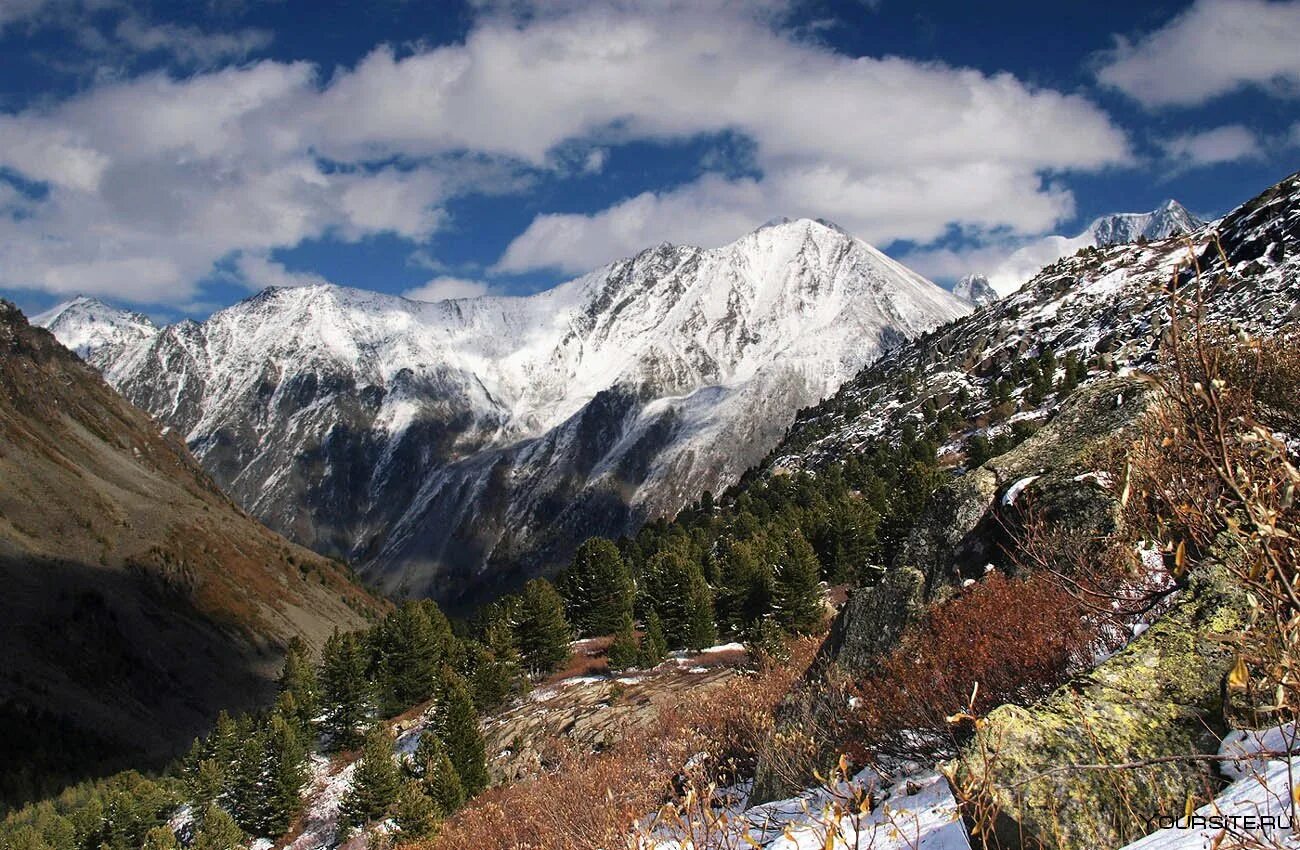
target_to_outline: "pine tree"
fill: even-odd
[[[636,663],[638,656],[638,646],[630,610],[622,614],[622,622],[608,651],[607,657],[609,666],[612,670],[622,670],[632,666]]]
[[[424,605],[420,602],[408,601],[387,616],[375,631],[375,646],[382,685],[384,707],[388,713],[397,713],[427,699],[433,694],[440,666],[448,659],[443,658],[444,647],[439,645],[438,637]]]
[[[728,537],[719,542],[712,555],[719,577],[716,602],[717,621],[729,635],[743,636],[749,633],[771,609],[771,574],[755,555],[753,545]]]
[[[601,538],[590,538],[579,546],[571,564],[558,581],[557,588],[564,598],[566,616],[580,636],[606,635],[620,628],[624,611],[631,615],[633,588],[631,576],[616,546],[608,540]]]
[[[470,685],[476,710],[483,712],[497,708],[511,697],[524,691],[528,682],[521,658],[515,643],[513,632],[505,616],[501,614],[491,616],[483,629],[483,644],[469,642],[467,649]]]
[[[394,740],[387,727],[381,724],[374,729],[366,736],[361,755],[355,765],[352,784],[340,803],[340,821],[352,826],[363,826],[387,817],[397,801],[402,782],[401,774],[394,759]]]
[[[467,797],[473,797],[488,785],[484,740],[479,729],[478,717],[467,687],[462,678],[449,668],[444,668],[438,703],[434,714],[434,727],[458,776]]]
[[[392,815],[402,833],[403,843],[432,836],[436,831],[440,821],[436,806],[422,791],[419,783],[408,781],[402,785],[392,809]]]
[[[355,745],[359,738],[358,729],[368,717],[369,711],[370,686],[367,677],[367,659],[361,643],[355,634],[341,634],[336,630],[326,643],[322,657],[320,688],[326,713],[325,728],[332,736],[334,747],[344,749]]]
[[[315,668],[310,659],[309,651],[301,638],[293,637],[288,647],[279,681],[280,705],[287,711],[292,709],[292,716],[303,731],[308,730],[319,705],[319,686]]]
[[[301,790],[306,778],[305,762],[307,749],[293,720],[272,714],[264,738],[264,796],[261,803],[257,833],[266,837],[275,838],[285,833],[301,809]]]
[[[180,850],[180,844],[170,827],[164,825],[152,828],[146,834],[140,850]]]
[[[564,614],[564,602],[553,586],[544,579],[534,579],[526,584],[517,604],[515,616],[515,634],[520,653],[529,671],[534,674],[546,674],[558,669],[569,656],[570,629]]]
[[[773,580],[773,610],[777,622],[788,631],[794,633],[811,633],[820,623],[824,614],[819,577],[820,569],[815,553],[797,528],[790,530],[786,537],[781,558],[775,566]]]
[[[426,730],[421,736],[412,764],[412,772],[420,782],[423,791],[443,816],[451,816],[465,801],[465,792],[458,774],[437,734]]]
[[[200,821],[200,826],[191,845],[191,850],[239,850],[246,840],[246,836],[227,812],[214,804],[210,804],[203,811]]]
[[[699,649],[709,645],[716,639],[711,590],[708,586],[698,563],[673,550],[664,550],[652,557],[647,565],[644,580],[647,610],[654,610],[659,616],[669,646]]]
[[[664,634],[661,621],[657,613],[652,610],[647,614],[644,632],[639,649],[637,666],[648,671],[663,662],[667,656],[667,643]]]

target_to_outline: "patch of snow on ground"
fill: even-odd
[[[744,846],[775,850],[846,850],[859,847],[875,850],[971,850],[958,807],[945,777],[929,770],[898,778],[869,813],[858,813],[852,801],[860,798],[862,792],[876,784],[875,774],[867,769],[848,782],[807,791],[797,797],[763,804],[735,813],[724,833],[693,841],[685,836],[659,835],[646,850],[708,850]],[[719,795],[737,809],[747,796],[747,788]]]
[[[1122,850],[1201,850],[1212,847],[1245,845],[1300,849],[1300,838],[1290,829],[1297,816],[1292,792],[1300,775],[1300,756],[1246,758],[1252,754],[1294,752],[1297,731],[1294,724],[1258,731],[1232,731],[1224,739],[1219,751],[1223,755],[1241,755],[1243,759],[1223,762],[1220,769],[1227,777],[1236,779],[1208,804],[1196,810],[1190,819],[1179,817],[1176,822],[1128,845]]]

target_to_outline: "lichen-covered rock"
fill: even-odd
[[[1223,639],[1240,630],[1246,622],[1245,595],[1225,567],[1217,564],[1202,567],[1189,578],[1189,586],[1171,610],[1131,644],[1078,681],[1064,687],[1038,707],[1006,705],[992,711],[956,765],[955,780],[967,795],[983,795],[994,800],[1001,814],[999,829],[1003,847],[1044,847],[1078,850],[1120,846],[1142,835],[1142,821],[1159,812],[1181,812],[1188,797],[1200,795],[1213,785],[1210,768],[1203,762],[1172,762],[1129,770],[1069,769],[1069,765],[1120,764],[1216,750],[1223,727],[1223,682],[1234,656]]]

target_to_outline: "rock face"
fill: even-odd
[[[961,278],[955,285],[953,289],[954,295],[977,306],[983,306],[997,300],[998,296],[986,276],[973,274]]]
[[[1062,766],[1103,763],[1117,764],[1216,751],[1223,733],[1222,706],[1225,677],[1235,658],[1229,640],[1247,621],[1245,594],[1221,563],[1211,563],[1190,574],[1188,588],[1170,611],[1122,651],[1039,706],[1006,705],[992,711],[957,766],[957,783],[970,792],[988,794],[1001,811],[1000,847],[1045,846],[1071,850],[1121,846],[1141,836],[1130,831],[1135,820],[1146,814],[1169,813],[1181,816],[1186,801],[1215,786],[1210,763],[1173,762],[1127,771],[1061,770]]]
[[[31,327],[16,307],[0,300],[0,584],[5,588],[0,610],[0,724],[12,760],[0,769],[71,780],[126,760],[135,766],[168,758],[209,727],[219,709],[249,710],[269,697],[286,642],[295,635],[319,646],[334,628],[359,627],[384,606],[352,582],[342,566],[285,541],[240,511],[205,475],[179,441],[164,436],[147,416],[126,402],[46,331]],[[76,756],[69,765],[42,762],[61,739]],[[13,788],[0,774],[0,789]]]
[[[649,517],[671,514],[706,490],[724,489],[779,440],[795,411],[825,396],[881,353],[967,311],[969,306],[859,241],[826,224],[803,220],[767,226],[720,250],[663,245],[538,295],[525,298],[481,298],[425,303],[334,287],[270,290],[197,323],[183,321],[141,344],[105,345],[88,356],[129,400],[180,432],[207,471],[243,506],[276,530],[322,552],[347,557],[376,585],[393,594],[430,595],[454,606],[494,593],[561,562],[586,535],[627,533]]]
[[[1190,234],[1202,228],[1207,223],[1193,215],[1177,201],[1170,199],[1149,213],[1123,213],[1104,216],[1093,221],[1086,232],[1093,237],[1093,244],[1104,247],[1141,241],[1158,241],[1185,234]]]

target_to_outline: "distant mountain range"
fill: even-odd
[[[425,303],[333,286],[267,290],[206,320],[153,330],[136,315],[81,299],[41,317],[50,329],[77,347],[125,397],[183,435],[198,460],[232,497],[269,526],[318,551],[348,558],[377,586],[393,594],[430,595],[455,605],[486,597],[562,562],[582,538],[631,532],[648,518],[672,514],[707,490],[724,489],[776,444],[797,410],[819,400],[884,352],[969,310],[969,305],[830,224],[801,220],[774,222],[718,250],[662,245],[535,296],[474,298]]]
[[[1015,290],[1047,265],[1087,247],[1104,247],[1141,241],[1158,241],[1174,236],[1193,233],[1205,226],[1206,222],[1193,215],[1175,200],[1167,200],[1153,211],[1144,213],[1116,213],[1097,218],[1081,233],[1073,237],[1054,235],[1036,241],[1017,250],[994,268],[981,270],[974,276],[983,277],[998,294],[1005,295]]]

